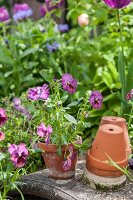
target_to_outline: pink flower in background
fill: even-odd
[[[0,127],[4,125],[7,120],[7,118],[5,110],[2,108],[0,108]]]
[[[91,95],[90,96],[89,101],[92,107],[96,109],[100,109],[102,105],[103,99],[103,98],[102,94],[98,91],[92,91]]]
[[[53,3],[52,0],[45,0],[46,7],[48,11],[51,11],[58,8],[61,8],[64,3],[65,0],[61,0],[56,3]]]
[[[64,90],[71,94],[75,93],[76,92],[77,84],[77,80],[73,78],[71,74],[63,74],[62,79],[61,83],[62,81],[62,86]]]
[[[85,26],[89,25],[89,19],[87,14],[84,13],[82,14],[78,17],[78,24],[81,26]]]
[[[0,131],[0,141],[2,141],[6,138],[5,137],[4,133]]]
[[[45,17],[47,11],[45,7],[43,6],[41,6],[40,9],[40,13],[42,17]]]
[[[44,123],[42,123],[38,126],[37,130],[37,134],[41,137],[45,137],[45,143],[48,145],[50,142],[50,137],[53,131],[52,127],[49,125],[46,127]]]
[[[126,7],[127,5],[131,3],[131,0],[103,0],[105,4],[112,8],[119,9]]]
[[[29,111],[22,105],[21,104],[21,99],[16,97],[13,99],[13,105],[16,110],[20,112],[29,120],[30,120],[32,116],[31,115]]]
[[[133,96],[133,88],[131,91],[127,93],[126,98],[127,101],[132,100]]]
[[[8,149],[9,152],[11,156],[10,158],[13,163],[15,166],[15,167],[20,168],[24,167],[25,163],[26,165],[26,160],[29,155],[28,149],[27,149],[25,144],[23,143],[22,143],[18,145],[14,144],[10,145]]]
[[[33,12],[31,8],[30,8],[28,4],[24,3],[25,4],[15,4],[14,6],[13,13],[14,13],[13,17],[15,21],[21,20],[29,17],[32,16]]]
[[[4,7],[0,7],[0,22],[4,22],[9,20],[10,19],[9,14],[6,8]]]

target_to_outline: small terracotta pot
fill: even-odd
[[[61,180],[65,179],[69,179],[75,176],[76,163],[77,163],[78,152],[75,148],[74,151],[74,155],[75,155],[71,161],[72,161],[70,169],[66,171],[63,169],[64,155],[69,153],[65,145],[62,146],[62,155],[61,157],[57,155],[57,145],[51,144],[46,145],[45,143],[39,142],[38,143],[38,147],[44,151],[42,154],[43,157],[46,165],[46,168],[49,170],[48,175],[50,178],[57,179],[61,179]]]
[[[101,176],[110,177],[118,177],[122,175],[123,173],[115,167],[111,165],[109,165],[108,160],[109,162],[109,157],[121,167],[126,167],[128,162],[127,156],[126,153],[126,147],[125,140],[123,132],[123,129],[119,126],[114,125],[110,124],[104,124],[106,125],[101,125],[98,130],[97,134],[90,150],[89,152],[88,150],[86,161],[86,168],[91,172],[94,174]]]
[[[127,156],[128,156],[132,153],[131,148],[130,142],[128,134],[128,131],[126,123],[126,119],[121,117],[111,116],[105,116],[103,117],[102,117],[100,125],[101,123],[101,125],[106,124],[113,124],[121,127],[124,131],[124,136],[126,144],[126,148]]]

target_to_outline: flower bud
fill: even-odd
[[[89,25],[89,22],[88,15],[84,13],[82,14],[78,17],[78,22],[79,26],[85,26]]]

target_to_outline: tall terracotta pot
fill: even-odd
[[[128,134],[128,131],[126,123],[126,119],[121,117],[111,116],[105,116],[103,117],[102,117],[100,125],[101,123],[101,125],[106,124],[113,124],[121,127],[124,131],[124,136],[126,145],[126,149],[127,155],[128,156],[132,153],[131,148],[130,142]]]
[[[48,174],[49,177],[55,179],[69,179],[73,177],[74,177],[75,173],[76,166],[78,154],[78,152],[75,148],[73,154],[74,155],[72,160],[71,161],[71,166],[69,170],[65,171],[63,168],[64,159],[64,155],[69,154],[68,149],[67,151],[66,145],[62,146],[62,156],[58,156],[57,153],[57,145],[51,144],[46,145],[45,143],[39,142],[38,143],[38,147],[44,151],[42,154],[43,157],[46,165],[46,167],[48,170],[49,171]]]
[[[106,125],[101,125],[99,128],[91,149],[88,151],[86,161],[86,167],[90,172],[99,176],[108,177],[118,177],[122,175],[123,173],[115,167],[111,165],[109,165],[108,160],[109,162],[109,157],[114,161],[121,167],[126,167],[128,162],[126,151],[125,136],[124,138],[123,129],[119,126],[114,125],[110,124],[104,124]]]

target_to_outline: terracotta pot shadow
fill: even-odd
[[[86,168],[91,172],[94,174],[101,176],[108,177],[118,177],[122,175],[123,173],[115,167],[109,164],[109,157],[121,167],[126,167],[128,162],[126,151],[125,136],[124,138],[123,129],[119,126],[118,126],[110,124],[104,124],[106,125],[101,125],[99,128],[91,149],[88,151],[86,159]]]
[[[70,153],[67,150],[66,145],[62,146],[62,156],[58,156],[57,153],[57,145],[51,144],[46,145],[45,143],[39,142],[38,143],[38,147],[44,151],[42,154],[43,157],[46,165],[46,167],[48,170],[48,175],[50,178],[63,180],[64,179],[69,179],[75,176],[76,163],[77,163],[78,152],[75,148],[74,150],[74,154],[75,156],[73,157],[70,169],[66,171],[63,169],[64,155]]]
[[[102,117],[100,125],[101,123],[101,125],[106,124],[113,124],[121,127],[124,131],[124,136],[126,145],[126,149],[127,155],[128,156],[132,153],[131,148],[130,142],[128,134],[128,131],[126,123],[126,119],[121,117],[111,116],[105,116],[103,117]]]

